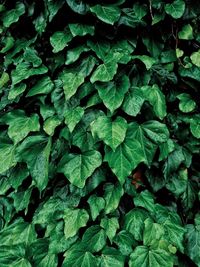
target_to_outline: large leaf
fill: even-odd
[[[94,13],[95,13],[98,18],[104,22],[112,25],[119,19],[120,15],[120,9],[118,7],[114,6],[107,6],[97,5],[90,8],[90,10]]]
[[[181,18],[184,13],[185,9],[185,2],[182,0],[176,0],[174,1],[170,4],[166,4],[165,9],[166,13],[170,15],[174,18],[176,19]]]
[[[73,184],[80,188],[83,188],[85,184],[87,178],[92,175],[92,174],[95,170],[97,168],[101,165],[102,160],[101,159],[101,155],[99,152],[95,151],[89,151],[82,154],[71,154],[66,157],[66,160],[65,157],[64,157],[60,164],[59,171],[64,173],[67,179]]]
[[[133,252],[130,257],[129,266],[131,267],[135,267],[139,265],[141,266],[148,267],[162,267],[160,266],[168,267],[172,267],[174,266],[173,262],[173,258],[169,253],[164,250],[158,249],[149,249],[148,247],[144,246],[138,246]]]
[[[111,147],[113,151],[123,142],[125,138],[126,132],[128,126],[126,121],[121,117],[117,117],[115,121],[112,122],[109,118],[102,116],[100,117],[92,123],[91,128],[93,135],[97,135],[99,138],[100,139],[104,141],[105,143],[106,144]]]

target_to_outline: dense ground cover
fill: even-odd
[[[0,266],[71,267],[124,267],[166,267],[177,266],[184,267],[200,266],[200,215],[199,211],[200,141],[199,85],[200,81],[200,2],[195,0],[144,0],[140,1],[122,0],[83,0],[26,0],[17,2],[6,0],[0,4],[0,114]]]

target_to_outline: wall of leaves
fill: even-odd
[[[200,266],[200,215],[199,211],[200,165],[200,114],[199,110],[200,60],[200,2],[195,0],[143,0],[139,1],[123,0],[28,0],[14,1],[4,0],[0,5],[0,174],[0,267],[57,267],[124,267],[169,267],[176,266],[185,267]]]

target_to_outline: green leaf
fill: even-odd
[[[103,218],[100,223],[100,226],[105,229],[106,234],[108,237],[111,243],[111,245],[114,237],[115,237],[116,233],[119,228],[119,226],[118,219],[114,217],[110,218]]]
[[[11,88],[8,95],[8,99],[11,100],[15,99],[26,90],[26,84],[22,83],[19,84],[19,85],[11,87]]]
[[[192,62],[195,66],[200,67],[200,50],[196,51],[198,52],[193,52],[191,56],[190,57],[190,58]]]
[[[200,137],[200,120],[198,119],[192,119],[190,125],[190,130],[193,136],[199,139]]]
[[[154,223],[152,219],[148,218],[144,221],[145,226],[143,235],[143,239],[144,245],[148,246],[153,244],[155,241],[159,241],[164,234],[164,227],[161,225],[157,223]]]
[[[73,37],[78,36],[84,36],[88,34],[93,35],[94,35],[94,30],[95,30],[94,26],[86,25],[75,23],[73,24],[69,24],[69,28],[73,36]]]
[[[116,175],[121,184],[122,184],[126,181],[125,180],[138,165],[140,163],[144,161],[145,159],[143,155],[140,143],[136,140],[132,138],[126,137],[126,138],[122,144],[114,151],[107,147],[105,149],[106,154],[105,155],[104,161],[107,161],[114,174]]]
[[[128,90],[130,85],[129,78],[125,75],[121,77],[120,77],[114,81],[106,83],[99,83],[95,85],[95,87],[98,91],[98,93],[104,104],[111,112],[112,113],[121,106],[122,102],[123,102],[124,96]]]
[[[153,85],[152,87],[148,86],[144,86],[140,89],[143,91],[144,98],[151,104],[156,115],[161,119],[162,119],[167,115],[166,108],[166,102],[164,94],[162,92],[157,85]]]
[[[186,40],[192,40],[194,38],[193,35],[193,29],[191,25],[189,24],[187,24],[183,26],[181,30],[178,34],[179,39]]]
[[[80,58],[81,54],[90,50],[88,46],[87,48],[87,45],[82,45],[78,46],[74,48],[67,51],[65,65],[69,65],[69,64],[73,63]]]
[[[150,211],[151,212],[153,212],[155,207],[154,199],[152,194],[148,191],[146,190],[137,195],[134,199],[134,203],[136,207],[138,207],[136,206],[142,207]]]
[[[87,201],[90,207],[91,215],[93,221],[95,221],[97,217],[104,208],[105,206],[105,201],[102,197],[98,197],[95,195],[93,195],[89,197],[88,201]]]
[[[186,253],[197,265],[198,267],[200,264],[200,254],[199,256],[200,244],[199,242],[200,238],[200,234],[199,223],[198,225],[196,220],[195,223],[195,225],[190,224],[186,226],[187,231],[186,236],[186,246],[185,244]],[[196,217],[195,219],[197,219],[197,214]]]
[[[66,208],[64,211],[64,218],[63,216],[64,222],[65,223],[64,230],[65,238],[67,239],[76,235],[80,228],[85,227],[89,219],[89,216],[86,210],[82,209],[74,209]]]
[[[16,110],[6,114],[2,119],[8,126],[9,124],[8,133],[9,136],[15,144],[19,143],[21,141],[31,132],[35,132],[40,130],[39,118],[37,114],[34,114],[29,117],[26,116],[23,110]]]
[[[60,172],[63,172],[67,179],[74,185],[82,189],[85,185],[86,179],[91,176],[95,169],[99,167],[100,166],[102,162],[101,155],[98,151],[89,151],[82,154],[69,154],[65,159],[65,155],[63,159],[64,162],[61,161],[59,169]]]
[[[80,0],[66,0],[67,3],[71,9],[75,12],[84,15],[82,14],[86,14],[89,9],[87,4],[84,1]]]
[[[190,95],[186,93],[181,93],[183,94],[180,94],[176,97],[180,100],[179,104],[179,108],[182,112],[187,113],[191,112],[195,109],[196,105],[195,101],[191,99]]]
[[[57,116],[53,116],[49,118],[44,122],[43,128],[46,133],[51,136],[53,136],[55,131],[55,128],[61,124],[61,122]]]
[[[119,251],[114,248],[110,247],[106,247],[102,252],[102,254],[100,258],[100,265],[98,266],[103,267],[111,266],[116,267],[123,267],[125,263],[125,259],[124,256],[119,253]]]
[[[90,8],[90,9],[92,13],[95,13],[98,18],[102,21],[108,24],[114,25],[113,24],[118,20],[120,16],[120,12],[121,13],[119,8],[115,6],[106,6],[96,5]]]
[[[104,230],[100,226],[96,225],[95,225],[93,226],[92,226],[86,230],[82,238],[82,241],[84,245],[87,250],[93,253],[94,252],[99,252],[106,244],[106,234]]]
[[[62,32],[60,31],[54,33],[50,38],[50,42],[53,48],[53,53],[57,53],[63,50],[73,38],[73,36],[69,30],[68,28],[67,30]]]
[[[114,243],[116,243],[119,248],[119,251],[125,256],[129,256],[130,254],[133,250],[133,245],[134,247],[137,243],[134,238],[132,234],[130,232],[123,230],[116,235],[114,239]]]
[[[144,210],[137,208],[135,208],[127,213],[125,216],[124,220],[124,224],[123,228],[132,234],[137,241],[142,241],[143,239],[143,238],[144,222],[148,217],[147,212]]]
[[[165,5],[165,9],[166,13],[173,17],[174,19],[178,19],[182,17],[184,13],[185,9],[185,2],[182,0],[176,0],[171,3],[172,4],[167,4]]]
[[[104,141],[106,145],[110,146],[111,147],[114,152],[118,146],[124,141],[128,125],[126,121],[126,120],[121,117],[117,117],[114,122],[113,120],[112,122],[110,118],[103,116],[101,116],[91,124],[91,130],[94,136],[97,135],[99,139]]]
[[[51,81],[50,77],[46,76],[44,77],[37,82],[29,91],[26,96],[27,97],[29,97],[42,94],[47,94],[51,92],[53,90],[54,86],[53,82]]]
[[[36,185],[39,189],[41,191],[45,188],[48,182],[49,164],[49,159],[51,148],[51,139],[47,139],[42,136],[30,136],[25,139],[20,145],[17,150],[18,157],[20,162],[26,162],[29,170]]]
[[[97,260],[95,256],[93,256],[93,254],[88,251],[86,251],[84,247],[80,247],[82,246],[78,244],[76,245],[75,245],[71,248],[65,252],[64,257],[65,257],[62,267],[66,267],[70,266],[71,267],[75,267],[79,266],[82,267],[98,267],[99,265]]]
[[[15,152],[16,148],[16,147],[11,144],[9,144],[1,142],[0,147],[0,163],[1,161],[0,168],[0,174],[1,174],[8,170],[12,167],[16,165],[17,161]]]
[[[108,55],[105,59],[104,64],[99,65],[95,71],[93,73],[90,79],[91,83],[93,83],[97,81],[106,82],[111,81],[116,73],[117,71],[118,66],[117,61],[118,61],[119,53],[118,53],[116,58],[112,58],[114,57]]]
[[[117,209],[121,198],[124,193],[124,191],[122,187],[119,183],[115,184],[107,184],[104,189],[105,191],[104,196],[105,202],[106,200],[105,210],[105,214],[107,214],[111,213]]]
[[[129,264],[130,267],[135,267],[141,265],[139,266],[148,267],[172,267],[174,266],[173,262],[174,262],[173,258],[169,253],[164,250],[158,249],[149,249],[148,247],[144,246],[139,246],[137,247],[136,247],[132,254],[131,253]]]
[[[132,59],[137,59],[142,61],[145,65],[147,70],[151,69],[151,68],[156,62],[156,60],[155,59],[150,57],[146,55],[141,55],[136,56],[133,56]]]
[[[141,88],[136,87],[133,89],[132,87],[131,89],[126,95],[124,100],[122,108],[128,115],[133,116],[137,116],[139,113],[145,100],[143,92],[141,89]]]
[[[73,131],[75,127],[80,121],[84,114],[84,109],[81,107],[75,107],[77,108],[67,110],[65,113],[65,123],[68,127],[70,131],[70,132],[74,132]]]
[[[5,12],[2,17],[3,25],[8,28],[11,25],[19,20],[20,16],[22,16],[25,12],[25,5],[23,3],[17,2],[15,8]]]

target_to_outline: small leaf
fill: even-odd
[[[102,197],[98,197],[95,195],[93,195],[89,197],[88,201],[87,201],[90,207],[92,220],[95,221],[97,217],[104,208],[105,206],[105,201]]]
[[[185,2],[182,0],[176,0],[171,3],[172,4],[167,4],[165,5],[165,9],[166,13],[173,17],[174,19],[178,19],[182,17],[184,13],[185,9]]]
[[[69,24],[69,28],[73,36],[73,37],[78,36],[84,36],[88,34],[93,35],[94,35],[95,28],[93,27],[95,26],[85,25],[76,23],[74,24]]]
[[[11,25],[19,20],[20,16],[22,16],[25,12],[25,5],[23,3],[17,2],[15,8],[5,12],[6,13],[3,13],[2,19],[3,21],[3,25],[8,28]]]
[[[181,93],[183,94],[180,94],[176,97],[180,100],[179,107],[179,108],[182,112],[187,113],[191,112],[195,109],[196,105],[195,101],[191,99],[190,95],[185,93]]]
[[[194,65],[200,68],[200,50],[196,51],[198,52],[193,52],[191,56],[190,57],[191,60]]]
[[[193,35],[193,29],[191,25],[189,24],[185,25],[184,25],[181,30],[178,34],[179,39],[186,40],[192,40],[194,38]]]
[[[68,30],[62,32],[60,31],[54,33],[50,38],[50,42],[53,48],[53,52],[56,53],[57,53],[63,50],[73,38],[72,34],[71,33],[68,28]]]

